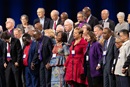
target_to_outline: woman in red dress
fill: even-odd
[[[83,32],[81,28],[76,28],[74,29],[74,33],[73,35],[74,39],[75,39],[70,48],[70,53],[65,63],[66,74],[65,75],[65,80],[69,85],[70,83],[71,87],[88,87],[88,83],[87,79],[84,75],[84,66],[83,68],[84,64],[84,55],[86,50],[87,44],[87,43],[82,37]]]

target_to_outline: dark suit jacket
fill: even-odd
[[[92,28],[93,31],[94,26],[98,24],[99,24],[98,19],[96,17],[92,16],[91,16],[89,21],[88,22],[88,23]]]
[[[52,56],[52,52],[53,46],[52,42],[50,38],[46,36],[43,36],[42,39],[42,51],[41,49],[42,55],[42,61],[45,66],[47,63],[49,63],[50,60]],[[38,49],[36,49],[34,57],[32,62],[35,64],[37,64],[39,60],[38,47],[39,47],[38,44],[39,45],[37,41],[37,46],[36,48]]]
[[[67,43],[71,45],[72,41],[74,40],[73,35],[74,30],[73,30]]]
[[[44,29],[49,29],[50,28],[50,24],[51,20],[49,18],[45,17],[44,25],[43,29],[46,30]],[[33,23],[35,24],[35,21],[40,21],[40,19],[38,18],[36,19],[35,19]]]
[[[115,27],[115,22],[112,20],[108,19],[107,22],[109,22],[109,28],[114,31]],[[102,20],[98,22],[100,23],[99,24],[103,25],[101,24],[103,24],[103,20]]]
[[[11,38],[11,42],[10,45],[11,43],[10,52],[11,58],[13,63],[18,62],[20,65],[22,63],[22,59],[23,55],[22,52],[22,48],[19,40],[15,38]],[[6,50],[7,44],[5,44],[4,53],[4,59],[3,57],[4,64],[5,62],[8,63],[7,60],[7,48]]]
[[[54,21],[52,19],[50,23],[50,28],[53,29],[53,25]],[[56,26],[60,24],[61,24],[61,20],[60,17]]]
[[[106,62],[104,66],[104,69],[108,70],[106,71],[110,73],[111,73],[111,69],[113,64],[113,61],[116,56],[116,54],[115,54],[117,50],[116,46],[115,45],[115,38],[113,37],[111,37],[108,47],[106,54],[105,61],[106,59]]]

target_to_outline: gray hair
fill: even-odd
[[[64,32],[64,27],[60,24],[56,27],[57,28],[55,29],[60,28],[61,31]]]
[[[121,16],[121,17],[125,18],[125,13],[123,12],[119,12],[117,15],[117,17]]]
[[[66,19],[64,23],[65,24],[67,22],[71,24],[73,27],[73,21],[70,19]]]

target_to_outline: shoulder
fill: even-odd
[[[51,21],[51,19],[46,17],[45,18],[46,21]]]

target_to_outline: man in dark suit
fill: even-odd
[[[0,39],[0,87],[6,87],[5,84],[6,86],[5,81],[5,77],[4,70],[3,61],[3,57],[4,49],[3,51],[4,46],[4,42]]]
[[[67,34],[67,42],[70,46],[73,40],[74,40],[73,36],[74,26],[72,25],[74,25],[72,20],[71,19],[67,19],[66,21],[65,19],[64,26],[65,30]]]
[[[3,59],[5,71],[6,81],[6,87],[15,87],[11,84],[13,83],[11,82],[13,79],[14,77],[15,82],[15,86],[18,87],[22,87],[21,73],[22,57],[22,48],[19,40],[15,38],[11,37],[11,36],[6,30],[4,33],[3,31],[1,38],[6,42],[4,50],[4,55]]]
[[[112,35],[112,30],[111,32],[110,28],[104,28],[103,31],[103,38],[105,39],[103,49],[103,61],[102,59],[103,67],[103,78],[104,82],[103,80],[104,85],[103,83],[104,86],[102,87],[117,87],[115,86],[116,82],[115,84],[115,78],[114,74],[111,73],[112,65],[113,65],[113,61],[116,56],[115,54],[117,50],[116,46],[115,45],[115,39]],[[97,65],[99,66],[97,67],[100,67],[101,63]]]
[[[51,87],[51,71],[50,67],[49,62],[52,56],[52,47],[53,49],[52,45],[53,46],[50,38],[43,35],[42,35],[40,31],[36,30],[34,32],[33,38],[34,36],[34,38],[37,42],[37,49],[34,56],[32,63],[32,68],[35,68],[35,66],[39,60],[40,62],[40,87]]]
[[[81,10],[84,12],[85,16],[86,23],[88,23],[91,27],[93,31],[94,26],[98,24],[99,24],[98,19],[94,16],[91,14],[91,9],[89,7],[85,7]]]
[[[34,20],[34,24],[36,21],[40,21],[41,25],[42,23],[42,27],[45,31],[45,29],[49,29],[50,27],[50,22],[51,20],[49,18],[45,17],[45,9],[43,8],[38,8],[37,11],[38,18]]]
[[[59,16],[59,12],[56,10],[52,10],[50,15],[52,20],[51,19],[50,28],[56,30],[57,25],[61,24],[61,20]]]
[[[24,44],[23,55],[23,63],[24,67],[25,71],[24,69],[25,73],[25,75],[26,81],[25,79],[26,83],[26,87],[39,87],[39,81],[38,83],[39,78],[39,76],[38,78],[39,72],[38,73],[39,69],[39,64],[36,65],[38,66],[34,65],[36,66],[35,69],[32,70],[31,67],[31,63],[35,53],[36,47],[36,42],[31,40],[31,36],[30,35],[26,33],[26,34],[23,35],[22,39]]]
[[[115,24],[113,20],[109,19],[109,11],[107,9],[103,9],[105,10],[102,10],[101,15],[102,20],[99,21],[99,25],[100,23],[104,28],[107,27],[111,29],[113,32],[115,28]]]
[[[7,32],[8,30],[8,34],[9,32],[13,38],[14,37],[13,32],[15,26],[15,22],[13,18],[7,18],[6,23],[5,21]]]

